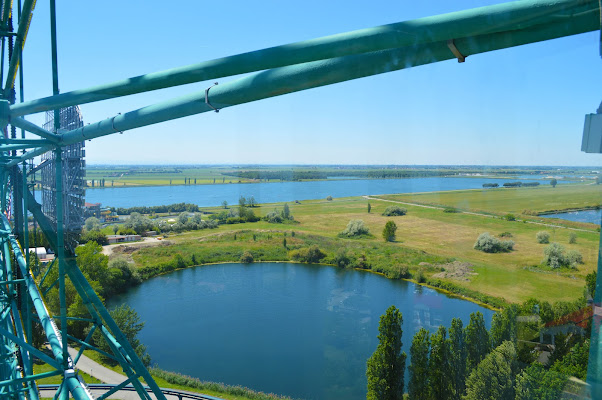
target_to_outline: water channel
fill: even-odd
[[[208,380],[306,399],[341,399],[358,400],[366,398],[366,360],[376,348],[379,318],[392,303],[403,312],[404,351],[408,354],[413,334],[422,327],[435,331],[440,324],[449,327],[452,317],[459,317],[467,325],[471,312],[482,311],[489,328],[492,312],[473,303],[448,296],[409,282],[390,280],[372,273],[325,266],[282,263],[257,263],[253,264],[224,264],[189,268],[151,279],[110,302],[112,306],[125,302],[137,310],[146,325],[139,336],[152,358],[161,368]]]
[[[597,210],[586,210],[576,211],[561,213],[552,214],[540,215],[540,217],[549,218],[557,218],[577,222],[584,222],[589,223],[600,224],[602,217],[602,208]]]
[[[220,205],[224,200],[231,204],[237,204],[241,195],[247,198],[253,196],[258,203],[268,203],[300,200],[323,199],[328,196],[343,197],[397,193],[409,193],[481,188],[484,183],[497,183],[501,186],[506,181],[499,179],[477,178],[449,178],[432,177],[428,178],[333,180],[296,182],[279,182],[265,183],[163,186],[90,189],[86,190],[86,201],[92,203],[100,203],[104,206],[121,207],[165,205],[183,202],[193,203],[203,207]],[[522,182],[537,182],[537,180],[525,180]]]

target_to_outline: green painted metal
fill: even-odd
[[[52,143],[58,143],[59,136],[51,132],[47,131],[40,127],[22,118],[16,117],[12,117],[10,122],[13,125],[24,130],[32,133],[46,139]]]
[[[558,23],[571,14],[599,8],[598,0],[532,0],[505,3],[387,25],[274,47],[169,70],[130,78],[120,81],[14,105],[11,107],[12,115],[17,116],[138,93],[229,76],[308,62],[376,51],[433,43],[450,39],[477,36],[515,29],[527,29],[535,24],[554,22]]]
[[[23,6],[16,37],[15,45],[16,49],[23,48],[29,28],[36,0],[25,0]],[[8,67],[6,78],[6,82],[4,86],[4,93],[6,97],[13,88],[20,62],[21,51],[14,51]]]

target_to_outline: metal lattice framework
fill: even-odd
[[[145,380],[154,396],[166,399],[78,267],[70,235],[81,218],[78,212],[83,196],[83,141],[161,122],[294,92],[373,75],[451,59],[462,61],[475,54],[593,31],[600,29],[600,0],[524,0],[387,25],[250,52],[65,93],[59,94],[55,0],[50,0],[53,96],[27,101],[23,97],[23,69],[19,68],[35,4],[35,0],[21,0],[15,6],[11,0],[0,0],[0,27],[1,49],[0,127],[5,131],[0,143],[0,307],[0,399],[39,399],[36,380],[49,376],[62,376],[62,383],[55,398],[91,399],[91,395],[75,368],[83,349],[98,350],[89,343],[92,333],[98,330],[111,348],[110,356],[119,362],[127,376],[126,380],[98,398],[103,399],[130,383],[142,399],[150,399],[140,380]],[[125,113],[83,127],[79,114],[74,120],[67,115],[76,114],[78,105],[180,85],[247,73],[253,74],[194,93]],[[21,250],[28,248],[28,215],[34,217],[59,259],[46,270],[56,272],[60,306],[58,310],[49,310],[40,290],[50,275],[40,276],[29,268],[28,255]],[[84,320],[92,324],[91,334],[84,339],[69,335],[65,291],[67,279],[72,284],[89,314]],[[597,289],[588,380],[593,398],[602,398],[602,378],[598,370],[602,355],[602,342],[599,335],[601,291]],[[40,206],[29,189],[28,179],[38,168],[42,169],[45,189],[44,204]],[[51,351],[49,355],[32,345],[33,324],[40,324]],[[28,121],[23,116],[48,111],[52,116],[42,128]],[[32,357],[38,357],[54,369],[49,372],[34,374]],[[82,349],[74,358],[68,353],[68,341],[76,342]],[[31,166],[31,160],[44,154],[41,167]],[[17,102],[15,86],[18,80],[20,98]],[[12,220],[7,217],[10,208]]]

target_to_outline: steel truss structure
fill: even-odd
[[[75,368],[83,349],[99,350],[89,344],[92,332],[99,331],[112,350],[110,356],[119,362],[128,377],[123,383],[107,391],[101,400],[130,383],[142,399],[150,398],[140,379],[145,380],[154,396],[161,400],[164,396],[78,267],[69,235],[79,217],[70,215],[84,196],[78,193],[73,200],[66,193],[82,186],[79,168],[84,167],[80,155],[83,141],[148,125],[298,91],[454,58],[460,61],[477,54],[601,29],[599,0],[524,0],[403,22],[259,50],[65,93],[59,93],[55,0],[50,0],[53,96],[27,101],[23,97],[23,70],[20,66],[36,0],[0,0],[1,71],[0,122],[5,134],[0,140],[0,205],[2,212],[0,227],[0,396],[4,399],[39,399],[36,380],[49,376],[62,376],[62,382],[55,398],[89,399],[93,398]],[[253,72],[248,76],[194,93],[121,114],[86,126],[61,122],[74,106],[163,88]],[[46,236],[59,259],[49,269],[58,269],[58,280],[60,310],[49,310],[39,289],[49,275],[39,276],[28,265],[28,219],[31,214]],[[67,279],[73,285],[90,315],[85,320],[93,325],[89,336],[82,339],[69,335],[65,293]],[[597,289],[588,376],[592,398],[602,398],[602,375],[597,371],[602,362],[602,341],[599,334],[601,290]],[[47,165],[43,167],[52,193],[40,206],[29,189],[28,177],[38,169],[29,161],[44,154]],[[40,324],[51,353],[41,351],[32,344],[33,324]],[[38,112],[52,112],[52,126],[37,126],[23,117]],[[35,374],[32,367],[35,356],[54,368],[49,372]],[[82,348],[74,358],[67,351],[70,340]],[[74,152],[79,164],[73,169],[69,161]],[[16,101],[15,83],[18,79],[20,99]],[[602,278],[599,272],[598,287]],[[12,219],[7,216],[10,208]]]

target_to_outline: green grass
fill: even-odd
[[[143,249],[134,253],[133,258],[139,267],[170,262],[179,253],[187,265],[191,265],[190,258],[194,253],[198,264],[227,261],[236,263],[245,250],[252,251],[256,261],[285,261],[289,259],[287,250],[282,247],[282,240],[286,231],[288,250],[316,244],[332,258],[339,248],[344,248],[354,255],[365,254],[376,270],[395,277],[400,267],[408,267],[410,272],[415,272],[420,262],[443,263],[450,259],[470,262],[478,274],[467,282],[446,280],[460,288],[513,302],[521,302],[531,297],[551,301],[571,301],[583,295],[584,276],[596,268],[599,234],[590,223],[585,225],[592,230],[577,231],[563,227],[547,227],[521,222],[461,213],[446,213],[442,210],[406,205],[408,216],[386,217],[380,215],[391,202],[356,198],[337,198],[332,201],[321,200],[303,201],[299,204],[289,203],[290,210],[298,223],[291,225],[270,224],[264,221],[253,223],[220,226],[217,230],[187,232],[167,238],[175,245]],[[550,188],[494,190],[485,194],[495,210],[504,214],[519,207],[511,202],[537,204],[554,204],[564,208],[568,205],[555,200],[556,196],[566,194],[565,187]],[[550,231],[551,240],[562,244],[565,248],[578,250],[583,254],[584,264],[571,271],[548,271],[540,266],[545,246],[536,242],[536,233],[542,230]],[[497,235],[509,231],[515,244],[514,251],[508,253],[490,254],[472,249],[476,239],[483,231]],[[362,219],[375,238],[353,239],[336,238],[351,219]],[[394,220],[398,227],[396,243],[384,243],[380,235],[387,220]],[[461,191],[433,194],[447,199],[467,195],[468,201],[481,196],[481,191]],[[283,204],[269,204],[253,209],[257,215],[264,215],[275,208],[280,210]],[[591,186],[575,186],[571,189],[589,193],[588,198],[593,199],[598,188]],[[570,231],[577,233],[577,244],[568,244]],[[391,198],[414,198],[420,195],[399,195]],[[510,192],[519,194],[515,201],[508,198]],[[216,212],[221,208],[207,208],[205,212]],[[372,206],[372,213],[367,213],[368,200]],[[299,234],[294,238],[290,238],[290,230]],[[257,241],[251,239],[255,233]]]
[[[477,212],[487,212],[501,214],[509,213],[518,214],[524,213],[528,214],[561,210],[589,208],[602,205],[602,185],[558,185],[554,188],[549,185],[544,185],[532,188],[507,188],[466,190],[426,193],[377,196],[381,198],[406,202],[452,207],[462,210],[467,210]]]

